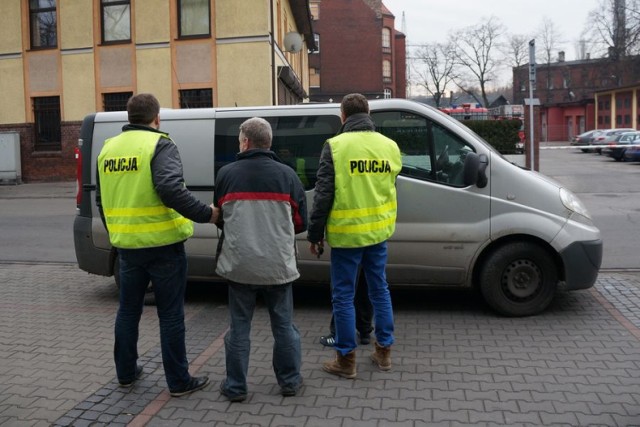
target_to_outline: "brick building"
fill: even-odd
[[[310,76],[310,100],[320,102],[334,101],[338,103],[345,94],[356,92],[362,93],[370,99],[381,98],[406,98],[406,58],[405,35],[395,29],[395,17],[380,0],[309,0],[318,50],[309,56]]]
[[[575,61],[564,61],[564,55],[561,51],[557,63],[536,65],[536,81],[533,96],[540,100],[540,137],[542,141],[569,141],[573,136],[588,130],[599,128],[631,127],[640,129],[640,119],[637,113],[639,98],[636,91],[628,87],[640,82],[640,57],[623,57],[617,60],[609,58],[591,59]],[[513,69],[514,104],[524,104],[524,99],[529,97],[529,64]],[[618,94],[618,109],[611,107],[611,94]],[[597,102],[595,94],[599,92],[605,92]],[[606,93],[610,94],[608,100]]]
[[[309,94],[308,54],[315,46],[308,0],[49,0],[45,1],[1,0],[0,27],[0,92],[3,98],[0,104],[0,132],[18,132],[20,139],[20,155],[23,181],[72,180],[76,172],[74,153],[83,116],[96,111],[123,110],[132,93],[153,92],[164,108],[178,108],[284,104],[302,102]],[[292,34],[298,38],[295,51],[284,44]]]

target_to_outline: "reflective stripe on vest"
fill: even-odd
[[[396,143],[376,132],[349,132],[336,136],[328,141],[331,148],[335,173],[335,188],[334,201],[327,223],[327,241],[333,247],[363,247],[379,243],[386,240],[394,233],[397,209],[395,181],[402,165],[401,155]]]
[[[153,186],[151,166],[151,160],[160,137],[168,135],[132,129],[106,141],[98,159],[102,203],[111,244],[116,247],[131,249],[162,246],[186,240],[193,234],[193,223],[163,204]]]

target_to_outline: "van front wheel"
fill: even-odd
[[[503,315],[512,316],[526,316],[536,314],[545,310],[551,302],[554,296],[558,280],[557,270],[554,261],[547,251],[535,244],[524,242],[517,242],[504,245],[494,250],[486,259],[481,269],[479,277],[481,291],[486,302],[494,309]]]

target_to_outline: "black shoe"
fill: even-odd
[[[140,365],[136,365],[134,378],[131,380],[119,380],[119,386],[125,388],[131,387],[135,382],[135,381],[141,377],[143,373],[143,369]]]
[[[370,339],[370,334],[360,334],[360,342],[362,345],[366,345],[370,344],[371,338]]]
[[[325,336],[321,336],[319,340],[320,344],[321,344],[326,347],[334,347],[335,343],[335,337],[332,335],[329,335]]]
[[[192,377],[188,384],[184,388],[175,390],[170,390],[170,395],[174,397],[178,397],[189,394],[196,391],[200,390],[207,386],[209,382],[209,378],[206,376],[201,377]]]
[[[281,391],[281,395],[284,397],[291,397],[295,396],[302,386],[302,379],[299,384],[297,386],[291,387],[282,387]]]
[[[227,398],[230,402],[234,402],[237,403],[242,402],[247,399],[247,395],[246,394],[234,395],[230,394],[224,387],[224,383],[223,381],[220,385],[219,389],[221,394]]]

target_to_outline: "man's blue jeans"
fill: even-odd
[[[188,369],[188,363],[186,355],[184,313],[184,300],[186,285],[187,262],[183,242],[155,248],[135,249],[118,249],[120,265],[120,304],[115,323],[115,338],[114,355],[118,379],[123,383],[134,379],[136,363],[138,358],[137,345],[139,334],[139,323],[143,309],[145,292],[151,280],[155,296],[157,312],[159,318],[162,358],[167,383],[170,390],[180,389],[187,385],[191,378]]]
[[[241,284],[230,282],[228,288],[230,323],[230,328],[224,338],[226,355],[226,379],[223,384],[224,391],[230,396],[247,395],[247,376],[250,354],[250,340],[251,324],[258,294],[261,295],[268,309],[274,342],[272,362],[277,381],[281,388],[297,389],[303,380],[300,373],[301,363],[301,348],[299,332],[293,322],[293,305],[292,284],[276,285],[251,285]]]
[[[360,265],[367,281],[369,297],[372,304],[374,312],[375,334],[378,344],[385,347],[394,343],[394,325],[392,304],[387,282],[385,270],[387,258],[387,241],[375,245],[359,248],[331,248],[331,274],[333,311],[336,327],[336,350],[345,355],[356,348],[356,333],[354,299],[358,269]]]

